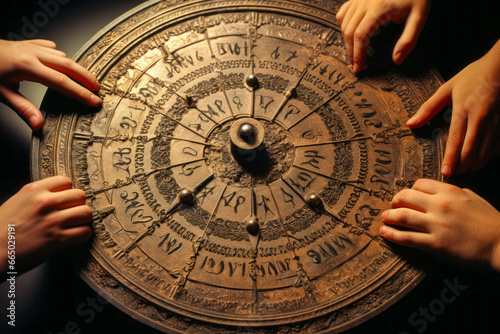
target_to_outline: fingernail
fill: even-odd
[[[405,123],[409,126],[413,125],[417,123],[418,123],[419,119],[417,116],[413,116]]]
[[[386,218],[388,213],[386,212],[388,211],[384,211],[384,213],[383,211],[381,217],[384,221]]]
[[[450,167],[447,165],[445,165],[443,166],[441,171],[442,175],[447,176],[448,176],[450,171]]]
[[[380,229],[380,233],[383,234],[385,234],[387,231],[387,227],[386,226],[382,226]]]
[[[393,59],[395,64],[397,65],[401,64],[402,60],[402,56],[403,56],[402,52],[399,52],[395,54]]]
[[[93,94],[92,94],[90,98],[90,99],[92,103],[92,104],[97,105],[101,104],[102,101],[101,100],[99,97]]]
[[[37,125],[38,121],[38,117],[36,116],[31,116],[28,121],[29,124],[31,128],[35,129],[38,124]]]

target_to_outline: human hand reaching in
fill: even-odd
[[[28,184],[3,204],[0,208],[0,277],[7,272],[8,225],[13,223],[15,230],[15,266],[18,271],[28,270],[43,262],[60,250],[68,246],[88,240],[91,235],[91,230],[88,225],[92,220],[92,210],[85,203],[86,199],[84,191],[77,189],[73,189],[71,180],[63,176],[56,176]]]
[[[433,96],[408,120],[407,125],[413,129],[424,125],[447,105],[452,105],[452,114],[450,127],[441,173],[447,177],[467,171],[474,171],[482,167],[492,155],[500,154],[500,138],[499,134],[500,126],[500,40],[484,57],[472,63],[439,88]]]
[[[428,179],[421,179],[416,181],[412,189],[404,189],[394,196],[391,204],[393,209],[385,211],[382,215],[383,221],[387,224],[411,229],[411,231],[402,231],[389,226],[381,226],[380,233],[385,239],[398,244],[423,250],[436,255],[466,262],[487,264],[500,272],[500,213],[485,200],[470,190]]]
[[[430,6],[430,0],[350,0],[342,5],[337,14],[336,18],[341,26],[341,30],[343,35],[347,52],[355,73],[361,71],[364,65],[369,41],[377,29],[389,21],[399,24],[406,24],[403,31],[393,50],[393,60],[397,65],[401,64],[414,48],[426,21]]]
[[[17,111],[33,130],[39,130],[43,124],[43,118],[38,108],[18,91],[20,82],[26,80],[40,83],[90,106],[98,106],[101,102],[100,98],[94,93],[100,89],[100,85],[95,77],[87,70],[69,58],[61,51],[57,50],[54,42],[45,40],[11,41],[0,40],[0,96]]]

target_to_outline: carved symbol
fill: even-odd
[[[274,215],[274,213],[270,208],[267,203],[270,202],[270,198],[268,198],[263,195],[261,197],[261,202],[257,204],[259,205],[257,206],[263,207],[265,211],[265,215],[267,218],[267,213],[270,212]]]
[[[296,181],[290,178],[289,179],[293,186],[299,190],[304,193],[311,185],[316,179],[316,178],[305,172],[300,172],[297,174],[298,180]]]
[[[133,192],[131,197],[129,197],[129,194],[125,191],[120,194],[121,198],[125,200],[126,207],[125,212],[126,214],[130,210],[132,211],[131,215],[131,219],[133,224],[144,224],[152,221],[154,217],[147,215],[146,217],[144,214],[145,210],[141,209],[145,205],[137,200],[139,195],[137,192]]]
[[[315,70],[316,68],[322,64],[322,62],[317,62],[319,61],[315,60],[315,63],[312,67],[311,65],[311,70]]]
[[[309,165],[313,167],[313,168],[320,169],[319,164],[320,161],[318,159],[324,159],[326,158],[320,155],[319,156],[319,151],[315,150],[308,150],[304,152],[304,157],[309,158],[310,158],[308,161],[300,163],[302,164],[300,165]]]
[[[209,119],[204,119],[204,117],[201,113],[200,115],[199,113],[198,118],[201,121],[197,123],[190,124],[189,127],[190,127],[194,128],[197,132],[203,129],[201,123],[200,122],[205,123],[208,123],[209,121]]]
[[[183,148],[183,152],[185,155],[196,156],[197,156],[198,152],[194,149],[190,147],[185,147]]]
[[[233,99],[233,103],[235,103],[237,108],[239,112],[243,106],[243,104],[241,102],[240,98],[238,96],[234,96]]]
[[[271,54],[271,58],[274,59],[278,59],[280,56],[279,49],[279,45]]]
[[[315,131],[311,129],[311,130],[306,131],[302,134],[302,138],[309,139],[313,139],[317,137],[322,137],[322,132],[318,132],[316,135],[314,132]]]
[[[168,234],[161,236],[161,240],[158,244],[158,247],[163,251],[169,255],[170,255],[177,251],[182,247],[183,243],[179,242],[178,240],[171,237],[170,238],[170,233],[166,233]]]
[[[133,129],[135,129],[137,126],[137,122],[129,117],[125,116],[123,116],[119,126],[126,130]]]
[[[312,249],[307,252],[307,254],[310,258],[311,261],[315,264],[321,264],[323,258],[327,258],[331,257],[338,256],[339,252],[339,249],[345,249],[348,245],[352,246],[353,242],[346,236],[342,234],[338,234],[337,236],[331,237],[325,241],[318,245],[316,249]]]
[[[201,62],[202,61],[205,59],[200,55],[199,56],[199,52],[200,51],[196,50],[196,54],[194,55],[196,55],[196,59]]]
[[[297,107],[293,105],[289,105],[288,108],[288,112],[285,114],[284,119],[285,120],[291,115],[295,115],[300,113],[300,109]]]
[[[128,175],[130,175],[129,166],[131,162],[131,158],[123,156],[131,154],[131,149],[129,148],[119,148],[117,151],[113,152],[113,166],[128,173]]]
[[[139,94],[140,94],[147,98],[158,95],[158,90],[157,85],[154,80],[150,80],[146,85],[147,86],[139,89]]]
[[[285,203],[292,203],[292,206],[295,207],[294,196],[290,194],[282,188],[280,188],[282,193],[283,198]]]
[[[267,113],[269,105],[275,101],[272,96],[266,96],[260,95],[260,99],[259,106],[264,109],[264,113]]]
[[[201,206],[203,204],[205,199],[208,195],[213,194],[213,190],[217,187],[215,186],[212,187],[208,187],[204,188],[198,196],[197,195],[198,202]]]
[[[246,41],[245,40],[243,47],[240,47],[239,43],[217,43],[217,49],[220,56],[225,55],[229,53],[229,54],[234,55],[240,55],[242,49],[244,50],[243,55],[247,56],[248,54],[248,46]]]
[[[184,67],[185,70],[190,65],[194,67],[195,63],[191,55],[186,56],[182,56],[176,53],[172,54],[171,52],[164,60],[164,68],[166,69],[168,78],[172,78],[174,73],[180,73]],[[196,56],[195,56],[198,61],[203,61],[202,57],[198,55],[198,51],[196,51]]]
[[[323,74],[327,73],[327,70],[329,66],[329,64],[326,65],[322,67],[321,67],[319,71],[320,75],[325,75]]]
[[[365,229],[369,229],[370,228],[373,221],[375,216],[379,215],[381,211],[380,209],[375,209],[368,205],[363,205],[358,209],[358,213],[355,214],[355,219],[358,226]]]
[[[297,55],[297,51],[293,51],[292,53],[291,51],[291,56],[285,60],[287,61],[285,62],[288,62],[292,60],[293,59],[298,57]]]
[[[215,102],[214,103],[217,108],[218,112],[214,110],[208,103],[207,105],[207,109],[209,110],[205,111],[210,114],[212,116],[219,116],[219,112],[225,114],[227,113],[222,109],[223,102],[220,100],[215,100]]]
[[[187,164],[183,164],[185,165],[182,165],[182,172],[179,174],[182,175],[189,176],[193,174],[195,170],[201,167],[201,165],[200,165],[193,167],[187,167],[186,168]]]
[[[224,204],[225,207],[229,207],[233,208],[235,213],[237,213],[238,207],[246,201],[245,197],[241,196],[237,196],[235,202],[234,207],[231,203],[233,199],[234,199],[236,195],[236,191],[234,191],[234,192],[226,196],[222,197]]]

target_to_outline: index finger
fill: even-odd
[[[79,64],[70,59],[62,57],[58,57],[48,53],[43,53],[38,57],[41,63],[57,71],[65,74],[79,82],[83,84],[88,89],[93,91],[97,91],[100,89],[100,85],[97,80],[95,76],[86,69]]]
[[[449,81],[442,85],[419,109],[407,122],[407,126],[412,128],[424,126],[428,122],[446,106],[451,104],[453,85]]]
[[[95,107],[101,104],[101,100],[98,96],[74,81],[64,74],[48,67],[40,63],[40,66],[35,66],[32,70],[32,76],[30,80],[40,83],[87,105]]]
[[[367,13],[357,28],[354,35],[353,51],[353,55],[354,71],[356,73],[362,69],[366,59],[366,55],[370,39],[378,28],[381,25],[385,24],[391,18],[386,14],[382,12],[380,13]]]
[[[72,180],[65,176],[57,175],[59,176],[55,176],[44,179],[28,184],[28,186],[34,187],[32,186],[34,186],[54,192],[70,189],[72,188]]]

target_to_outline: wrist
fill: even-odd
[[[486,54],[484,57],[491,65],[491,73],[492,73],[494,77],[499,78],[500,76],[500,40],[496,42],[496,43]]]

